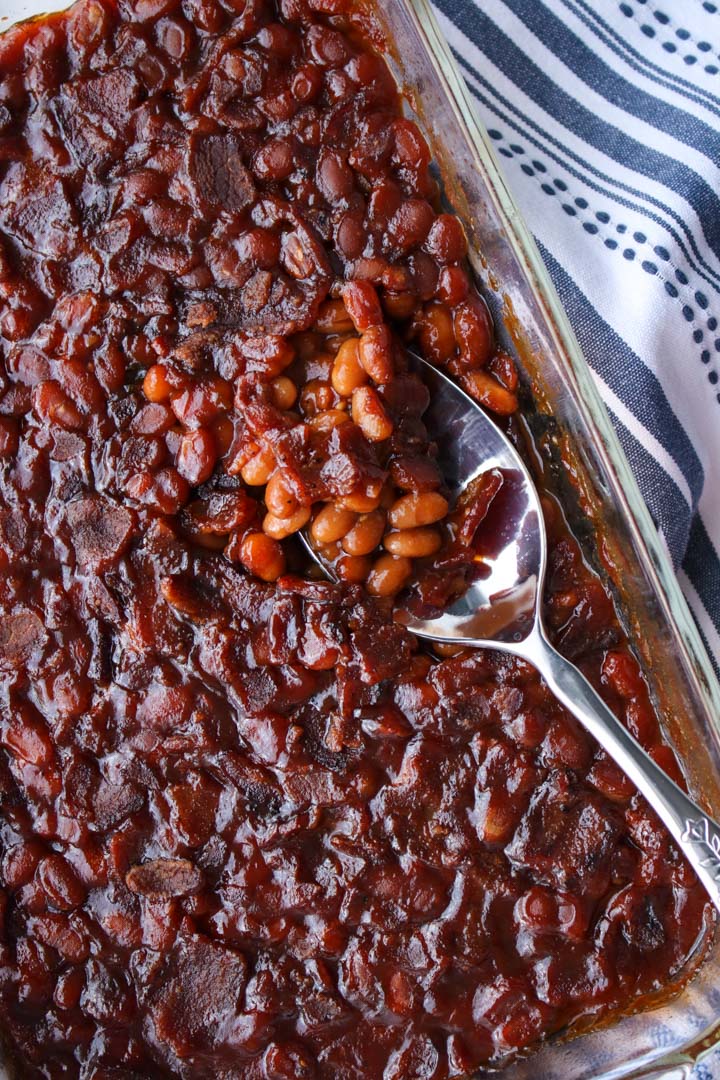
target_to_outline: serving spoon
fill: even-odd
[[[447,609],[425,619],[401,607],[395,610],[395,619],[414,634],[429,641],[505,651],[529,662],[536,668],[556,697],[579,721],[626,774],[660,817],[702,882],[716,908],[720,911],[720,827],[667,776],[620,722],[578,668],[559,653],[548,640],[542,617],[542,600],[547,561],[547,536],[538,494],[526,465],[514,447],[480,406],[444,374],[411,352],[408,357],[430,391],[430,404],[422,419],[440,450],[437,461],[453,505],[471,482],[492,469],[502,473],[506,519],[491,556],[483,559],[486,575],[477,579]],[[299,534],[307,550],[329,578],[335,576],[304,534]]]

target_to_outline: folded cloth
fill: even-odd
[[[579,340],[710,653],[720,670],[720,171],[720,0],[436,0],[438,17],[502,161],[508,180],[535,238]]]
[[[437,14],[504,165],[507,176],[566,309],[710,653],[720,669],[720,185],[720,0],[438,0]],[[693,1080],[720,1080],[720,1051],[694,1070]]]

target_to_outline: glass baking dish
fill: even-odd
[[[395,74],[405,93],[408,109],[420,122],[436,160],[446,200],[465,224],[471,247],[471,259],[495,318],[502,346],[517,356],[536,402],[538,417],[553,417],[545,441],[564,468],[568,499],[589,523],[588,554],[611,583],[630,637],[634,642],[669,740],[676,747],[693,794],[720,818],[720,688],[695,625],[590,374],[535,245],[506,186],[496,157],[427,0],[384,0],[374,8]],[[504,1079],[519,1080],[529,1077],[557,1080],[616,1080],[627,1077],[686,1078],[692,1066],[720,1044],[720,932],[706,940],[702,962],[693,973],[677,976],[681,989],[669,1000],[659,1000],[602,1028],[566,1040],[554,1039],[527,1059],[514,1062],[501,1071]],[[61,0],[0,0],[0,31],[28,17],[68,6]]]

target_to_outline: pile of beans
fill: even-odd
[[[286,559],[280,542],[308,525],[312,542],[340,580],[365,584],[375,596],[393,596],[408,582],[412,571],[412,560],[436,555],[444,541],[438,525],[448,514],[448,500],[441,494],[442,477],[432,458],[433,447],[420,418],[430,399],[419,377],[409,373],[403,343],[385,321],[377,290],[368,282],[352,282],[342,288],[342,299],[326,301],[312,330],[287,339],[263,343],[262,370],[239,386],[236,404],[224,410],[195,398],[191,417],[185,407],[191,391],[175,354],[152,365],[143,379],[143,392],[150,403],[170,409],[186,430],[176,439],[176,467],[181,477],[197,487],[210,479],[217,465],[217,445],[250,398],[262,393],[265,407],[254,426],[228,445],[220,467],[230,476],[240,478],[252,499],[260,498],[265,508],[227,540],[225,552],[264,580],[274,580],[286,570]],[[320,463],[313,468],[292,460],[284,449],[293,439]],[[323,466],[339,452],[354,458],[344,473]],[[204,392],[229,397],[229,390],[214,379],[201,385]],[[212,429],[191,426],[204,409],[212,418]],[[190,529],[197,524],[200,507],[191,503],[188,514]],[[252,344],[257,357],[260,346],[257,338]]]
[[[308,526],[311,541],[340,580],[364,584],[376,596],[394,596],[410,581],[414,561],[436,555],[450,536],[439,528],[449,510],[430,437],[421,420],[430,397],[418,376],[409,372],[403,339],[411,339],[431,361],[448,367],[471,393],[499,415],[509,415],[518,407],[516,398],[480,366],[491,361],[507,384],[516,387],[517,374],[512,360],[503,353],[491,358],[491,323],[481,298],[467,302],[470,286],[465,270],[455,266],[454,288],[465,295],[453,319],[449,307],[441,301],[422,311],[411,293],[389,299],[390,310],[411,312],[411,322],[390,324],[378,290],[370,281],[352,281],[340,286],[338,299],[325,300],[311,329],[288,338],[266,337],[236,344],[224,366],[224,375],[194,377],[204,350],[221,340],[202,333],[189,336],[165,358],[153,363],[143,378],[143,394],[156,409],[150,415],[172,425],[166,437],[180,477],[195,488],[209,481],[216,469],[242,481],[249,497],[264,504],[256,509],[247,500],[231,534],[208,528],[201,499],[188,506],[188,526],[201,541],[220,548],[266,582],[278,579],[287,568],[281,541]],[[460,260],[466,253],[464,237],[454,218],[444,214],[435,219],[437,249]],[[331,464],[342,453],[344,469]],[[451,221],[454,247],[446,240]],[[139,492],[135,479],[130,494]]]

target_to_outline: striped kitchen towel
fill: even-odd
[[[712,656],[720,668],[720,149],[720,0],[436,0],[438,17],[504,165],[508,180],[537,242],[595,376],[646,501],[669,550],[687,598]]]

